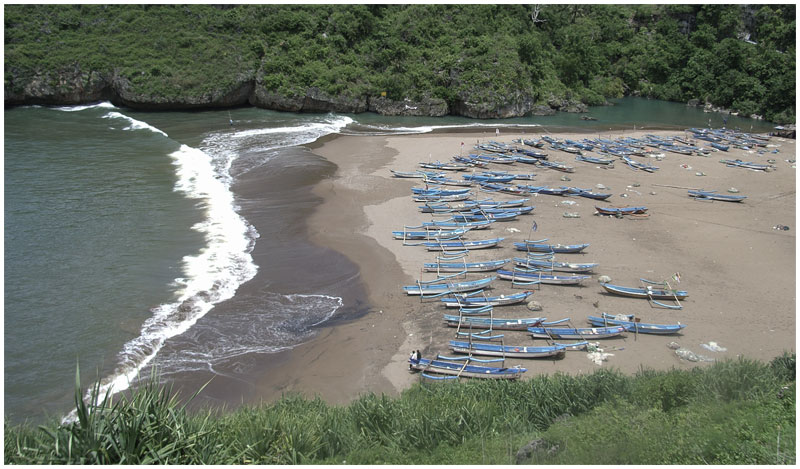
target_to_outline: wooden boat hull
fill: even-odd
[[[416,361],[409,360],[410,365],[412,370],[428,373],[432,373],[469,378],[490,379],[518,379],[528,370],[520,367],[505,368],[480,366],[440,360],[433,360],[422,358]]]
[[[648,208],[644,206],[628,207],[604,207],[594,206],[598,213],[606,215],[615,215],[620,214],[624,215],[629,214],[643,214],[647,212]]]
[[[740,202],[747,198],[746,196],[739,196],[723,194],[718,194],[712,191],[699,191],[689,190],[688,193],[689,196],[699,199],[706,199],[722,201],[731,202]]]
[[[620,296],[645,299],[675,299],[682,300],[688,296],[688,292],[679,290],[668,290],[653,288],[644,289],[646,288],[624,287],[606,283],[602,283],[601,286],[609,293]]]
[[[450,347],[454,352],[467,354],[515,358],[543,358],[563,356],[567,347],[563,345],[543,346],[521,346],[507,345],[507,346],[491,344],[475,343],[470,344],[469,342],[450,340]]]

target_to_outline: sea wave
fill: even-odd
[[[167,137],[169,136],[163,131],[144,122],[134,119],[119,112],[113,111],[102,116],[103,118],[116,119],[122,119],[127,121],[130,125],[122,129],[125,130],[151,130],[152,132],[159,133]]]
[[[532,128],[541,127],[541,124],[499,123],[470,123],[458,124],[436,125],[424,125],[412,127],[385,125],[356,122],[346,130],[340,133],[350,135],[372,135],[374,136],[387,135],[420,134],[429,133],[439,130],[446,130],[478,128],[507,128],[511,127],[516,128]]]
[[[65,106],[55,107],[52,109],[68,112],[74,112],[81,111],[89,109],[112,109],[116,107],[108,101],[94,104],[86,105]]]

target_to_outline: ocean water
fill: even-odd
[[[13,421],[66,416],[73,407],[74,379],[78,365],[84,387],[99,379],[104,390],[122,391],[156,366],[163,379],[190,381],[192,376],[216,374],[245,379],[257,359],[310,340],[321,326],[368,311],[359,289],[357,270],[340,255],[310,244],[304,237],[304,218],[320,203],[309,191],[316,182],[334,173],[335,167],[303,146],[329,134],[371,135],[502,128],[531,134],[577,128],[598,132],[622,128],[679,128],[722,124],[722,117],[673,103],[627,99],[612,107],[594,108],[588,113],[599,120],[583,122],[578,115],[479,121],[460,118],[390,118],[373,115],[293,114],[246,108],[224,111],[149,113],[117,108],[106,102],[92,106],[15,108],[4,110],[5,281],[4,312],[5,416]],[[767,132],[771,124],[729,117],[727,125]]]

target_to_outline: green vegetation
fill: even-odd
[[[76,389],[77,423],[61,425],[55,422],[36,429],[5,423],[5,464],[107,464],[111,463],[232,464],[514,464],[518,450],[536,438],[553,451],[536,451],[520,462],[550,464],[795,464],[796,356],[785,354],[769,363],[740,359],[689,370],[643,371],[633,377],[602,369],[590,375],[537,376],[521,382],[453,382],[416,385],[397,398],[365,394],[346,406],[329,406],[320,400],[291,395],[269,405],[242,408],[227,414],[205,410],[190,413],[153,380],[114,403],[107,395],[91,410],[81,402],[82,390]]]
[[[225,94],[241,83],[254,81],[259,88],[288,97],[305,95],[312,86],[332,97],[377,97],[384,91],[390,100],[442,98],[451,110],[460,103],[487,103],[499,106],[526,100],[541,104],[578,100],[590,105],[604,104],[606,98],[634,94],[681,102],[696,99],[746,114],[757,113],[776,123],[795,121],[795,5],[692,4],[672,5],[533,5],[247,5],[233,6],[187,5],[5,5],[5,92],[21,93],[35,76],[49,76],[54,87],[63,86],[52,73],[74,70],[95,72],[109,81],[126,79],[136,94],[167,100],[182,96]]]

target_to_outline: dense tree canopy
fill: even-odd
[[[566,98],[594,105],[628,93],[676,101],[699,100],[782,123],[795,120],[795,5],[734,5],[714,4],[650,5],[485,5],[262,5],[218,6],[196,5],[5,5],[6,91],[25,85],[22,78],[73,67],[126,77],[139,92],[168,97],[189,93],[204,93],[249,76],[271,92],[290,96],[303,94],[311,86],[333,96],[376,96],[384,92],[390,100],[440,98],[446,102],[490,100],[497,95],[523,94],[540,103]]]

